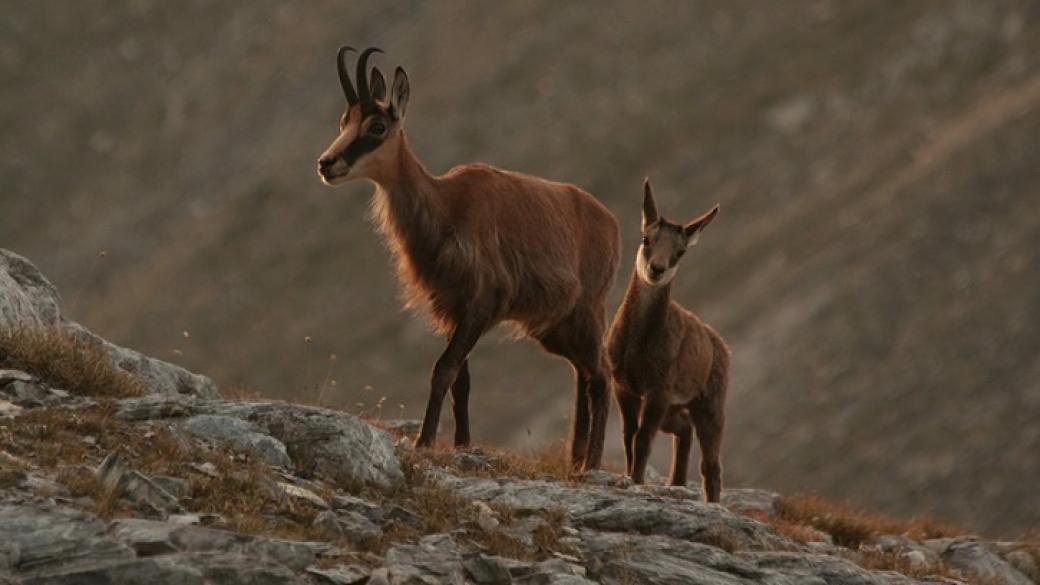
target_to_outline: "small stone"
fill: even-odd
[[[218,478],[220,474],[219,473],[216,465],[211,462],[205,462],[201,464],[191,464],[192,469],[197,471],[212,478]]]
[[[478,554],[463,561],[463,566],[469,576],[475,583],[483,585],[508,585],[512,583],[512,577],[508,568],[501,560],[500,558],[483,554]]]
[[[326,583],[332,585],[359,585],[363,583],[373,583],[369,579],[370,573],[363,568],[351,565],[349,566],[341,566],[325,569],[318,567],[307,567],[306,572],[317,577],[320,583]]]
[[[320,508],[326,509],[330,506],[325,500],[313,492],[304,488],[285,482],[277,482],[277,486],[286,494],[291,497],[304,500]]]
[[[474,501],[472,505],[477,510],[477,525],[486,533],[491,533],[498,529],[500,525],[496,512],[489,507],[485,502],[479,501]]]
[[[926,556],[921,550],[912,550],[902,554],[902,556],[907,562],[911,569],[918,570],[927,569],[930,565]]]

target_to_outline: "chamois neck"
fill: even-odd
[[[374,173],[370,179],[376,183],[375,215],[381,231],[392,243],[394,249],[404,254],[416,264],[423,266],[431,264],[450,231],[450,223],[447,217],[446,206],[438,188],[438,179],[429,174],[413,153],[402,130],[397,150],[378,173]]]
[[[655,325],[663,322],[667,315],[667,311],[670,301],[671,282],[660,286],[653,286],[647,283],[633,270],[624,299],[625,320],[638,331],[644,333],[654,328]]]

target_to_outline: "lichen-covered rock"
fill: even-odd
[[[507,479],[461,478],[443,474],[438,478],[442,485],[458,492],[465,497],[513,507],[530,514],[552,508],[563,508],[569,513],[575,525],[605,531],[619,531],[661,534],[683,539],[713,543],[725,540],[738,547],[778,550],[804,550],[803,546],[780,536],[762,523],[732,512],[717,504],[707,504],[697,500],[662,497],[647,490],[631,489],[576,487],[548,481]]]
[[[110,343],[79,324],[63,317],[60,311],[60,298],[56,289],[29,260],[11,251],[0,248],[0,328],[7,329],[21,327],[50,327],[59,329],[83,343],[103,350],[114,365],[136,376],[143,381],[150,391],[161,394],[181,394],[212,398],[219,396],[216,386],[211,379],[188,371],[180,367]]]
[[[273,437],[256,431],[252,424],[241,419],[227,416],[209,415],[198,415],[185,420],[182,428],[192,435],[230,444],[236,448],[250,453],[261,460],[273,466],[292,469],[293,463],[287,452],[285,445]]]
[[[972,537],[962,537],[949,540],[939,554],[943,561],[959,569],[972,572],[982,577],[1010,585],[1033,585],[1032,581],[979,540]]]
[[[355,483],[389,487],[401,482],[403,475],[389,434],[348,413],[275,401],[223,401],[197,400],[174,396],[150,396],[120,400],[116,407],[116,417],[131,421],[211,415],[230,417],[248,422],[255,431],[269,435],[284,444],[295,469],[303,473],[324,476],[346,484]]]

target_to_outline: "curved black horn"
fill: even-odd
[[[375,47],[370,47],[362,52],[358,59],[357,66],[356,77],[361,104],[364,106],[368,105],[372,102],[367,74],[367,60],[372,53],[383,53],[383,51]]]
[[[352,47],[346,46],[342,46],[339,50],[337,56],[337,67],[340,81],[347,100],[348,104],[353,105],[359,102],[359,97],[351,83],[347,69],[345,59],[347,52],[356,51]]]

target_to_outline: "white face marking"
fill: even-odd
[[[675,276],[677,272],[677,265],[671,267],[665,270],[660,277],[655,279],[650,275],[649,264],[645,257],[641,246],[637,252],[636,269],[638,276],[647,284],[651,286],[663,286],[669,283]]]

